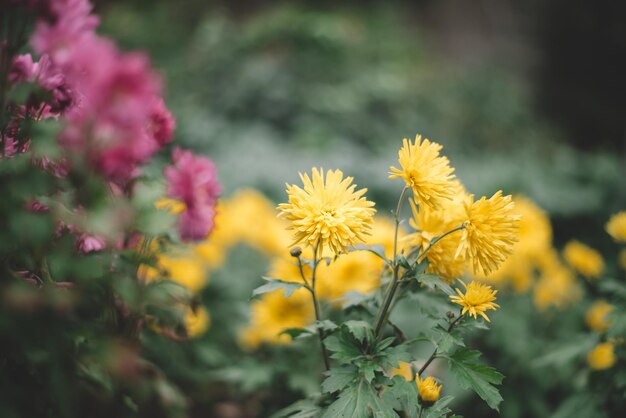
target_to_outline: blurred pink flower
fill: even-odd
[[[152,108],[148,130],[158,144],[162,146],[172,141],[173,139],[173,132],[176,125],[175,120],[167,108],[162,98],[158,97],[153,99]]]
[[[83,233],[76,237],[75,245],[77,249],[85,254],[93,252],[99,251],[105,248],[106,244],[105,240],[101,237],[94,235]]]
[[[10,82],[16,84],[26,82],[33,82],[38,71],[38,64],[34,62],[30,54],[17,55],[13,60],[12,66],[8,78]]]
[[[166,167],[165,176],[168,182],[168,196],[181,201],[185,204],[185,211],[179,216],[179,232],[182,240],[199,240],[207,237],[213,227],[215,212],[215,206],[221,190],[217,177],[217,171],[212,161],[205,157],[197,156],[190,151],[175,148],[172,155],[173,165]]]

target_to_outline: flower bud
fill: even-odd
[[[452,319],[456,316],[455,315],[452,311],[448,311],[446,314],[447,318]]]
[[[290,255],[293,257],[298,258],[302,253],[302,249],[298,246],[294,246],[290,251]]]
[[[439,397],[442,386],[436,382],[436,380],[431,377],[427,377],[425,380],[420,379],[419,375],[416,375],[416,382],[418,390],[419,400],[423,407],[429,407],[437,401]]]

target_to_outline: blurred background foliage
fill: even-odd
[[[276,202],[284,199],[283,185],[312,166],[339,167],[367,188],[383,214],[399,192],[385,178],[389,165],[394,162],[401,139],[420,133],[441,143],[470,192],[489,195],[498,189],[530,197],[551,215],[556,247],[575,237],[602,250],[614,274],[617,249],[602,228],[610,214],[626,207],[624,182],[626,146],[623,116],[626,109],[622,59],[626,51],[623,21],[624,7],[606,0],[596,2],[486,1],[349,2],[207,1],[194,0],[185,2],[134,0],[98,2],[104,30],[128,49],[146,49],[167,80],[168,104],[178,119],[177,139],[187,146],[211,155],[218,165],[226,197],[243,187],[256,187]],[[168,373],[191,399],[198,417],[209,408],[218,416],[265,416],[269,411],[317,390],[308,366],[298,356],[298,370],[288,367],[297,350],[287,347],[257,352],[254,357],[237,347],[237,332],[247,322],[249,295],[267,268],[266,258],[251,248],[234,247],[223,268],[211,274],[211,282],[201,296],[211,313],[211,327],[200,343],[179,344],[156,338],[148,353],[160,364],[172,364]],[[594,345],[594,336],[585,333],[583,306],[572,307],[567,316],[536,311],[531,297],[502,295],[492,331],[478,336],[476,341],[491,363],[505,374],[503,416],[593,416],[594,399],[570,396],[583,379],[578,362],[560,363],[543,357],[566,340],[571,352]],[[493,415],[474,399],[461,399],[457,410],[471,417]],[[581,333],[580,340],[571,340],[576,331]]]

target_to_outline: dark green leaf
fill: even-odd
[[[480,352],[463,348],[458,350],[448,358],[450,370],[455,376],[460,386],[466,389],[470,389],[474,391],[493,409],[498,410],[498,406],[502,400],[500,393],[493,385],[501,383],[504,376],[494,369],[478,362],[480,356]]]
[[[322,384],[322,389],[323,393],[332,393],[341,390],[358,377],[357,369],[353,366],[349,365],[331,369],[326,373],[327,377]]]
[[[375,388],[364,380],[361,380],[355,385],[348,386],[340,395],[338,399],[329,406],[322,416],[322,418],[367,418],[373,416],[377,418],[399,418],[393,407],[393,403],[389,401],[386,397],[379,395]]]
[[[320,416],[321,412],[321,408],[309,399],[296,402],[288,407],[281,410],[272,415],[271,418],[316,418]]]

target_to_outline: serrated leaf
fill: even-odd
[[[428,273],[426,274],[422,274],[417,276],[416,278],[418,282],[431,289],[436,289],[436,288],[441,290],[449,296],[455,294],[455,293],[451,286],[442,280],[439,276],[435,274]]]
[[[385,261],[388,261],[385,255],[385,246],[378,244],[372,245],[360,244],[356,244],[347,249],[350,251],[367,251],[372,253],[376,255]]]
[[[304,400],[298,401],[291,405],[277,412],[270,417],[272,418],[318,418],[322,412],[320,407],[318,406],[310,400]]]
[[[350,363],[353,359],[362,355],[359,347],[355,346],[353,342],[348,339],[342,332],[338,335],[331,335],[324,340],[324,343],[327,349],[333,353],[330,357],[345,363]]]
[[[367,418],[373,416],[380,418],[399,418],[393,408],[393,404],[383,396],[380,396],[373,386],[363,380],[361,380],[355,385],[348,386],[340,395],[339,398],[328,407],[321,418]]]
[[[464,349],[459,349],[448,358],[450,371],[454,374],[460,386],[466,389],[470,389],[477,393],[492,409],[498,410],[498,406],[501,402],[502,398],[498,390],[492,385],[501,384],[504,376],[493,368],[477,362],[480,356],[480,352],[474,350]]]
[[[255,296],[266,293],[281,289],[284,291],[284,296],[287,297],[291,296],[295,291],[303,287],[303,284],[300,283],[288,282],[278,279],[266,277],[262,277],[262,279],[268,282],[253,290],[253,296]]]
[[[394,337],[389,337],[382,340],[376,344],[374,352],[379,352],[384,350],[388,347],[394,342],[396,338]]]
[[[351,365],[331,369],[326,373],[327,377],[322,384],[322,393],[333,393],[344,388],[358,377],[357,368]]]
[[[451,412],[450,408],[447,407],[452,401],[455,398],[449,395],[444,397],[443,397],[438,400],[430,407],[426,409],[423,415],[423,418],[439,418],[447,416],[447,414]]]
[[[455,332],[449,333],[443,331],[441,337],[438,343],[438,351],[441,353],[446,353],[449,351],[455,346],[465,347],[463,340]]]
[[[369,341],[373,340],[373,331],[371,325],[367,322],[359,320],[350,320],[341,325],[361,343],[364,343],[366,340]]]

